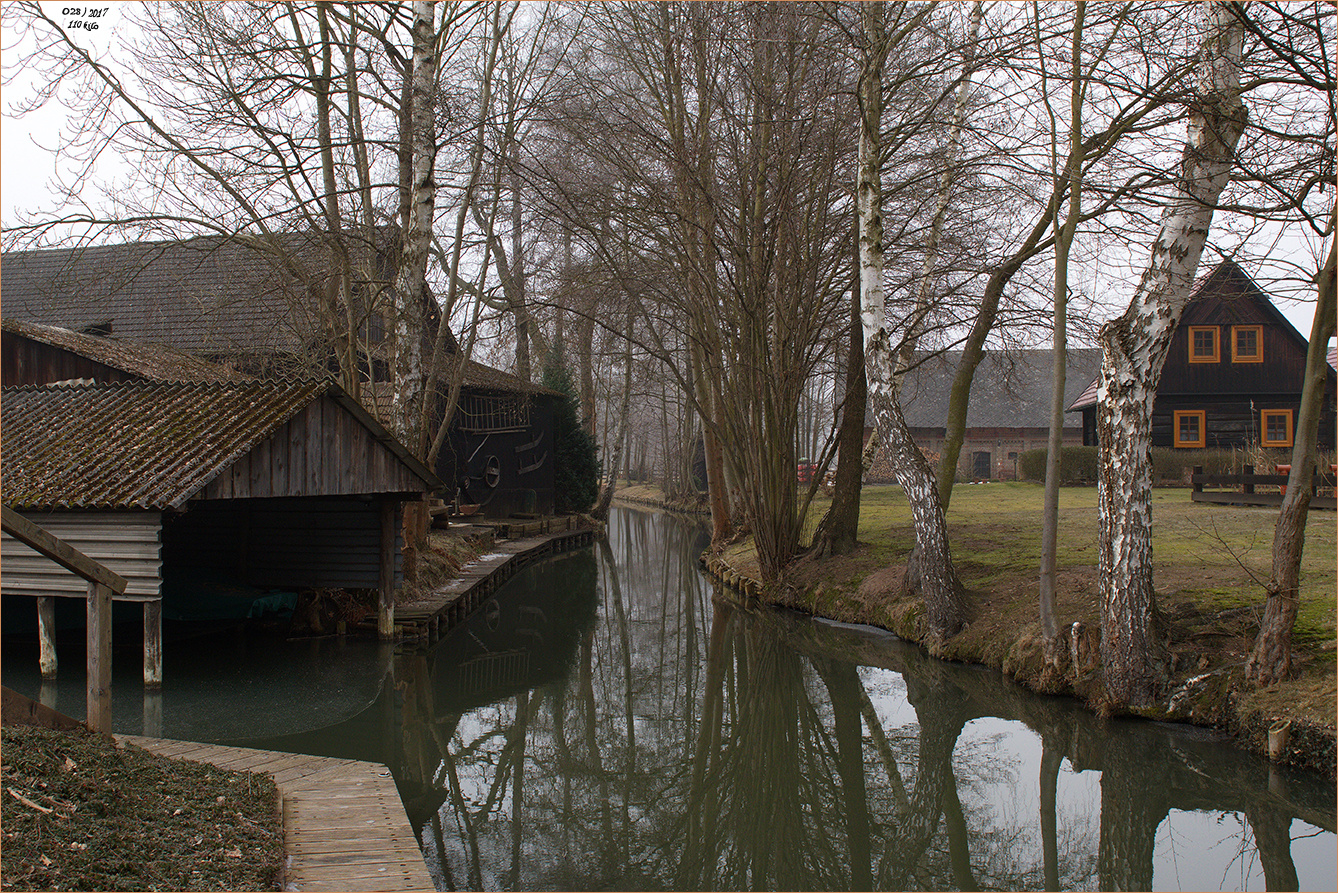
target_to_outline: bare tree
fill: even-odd
[[[1157,697],[1166,675],[1164,648],[1158,627],[1152,576],[1150,430],[1152,405],[1171,337],[1188,300],[1216,204],[1232,167],[1235,146],[1245,125],[1246,111],[1240,97],[1239,71],[1243,28],[1227,3],[1206,5],[1207,21],[1198,63],[1199,83],[1188,113],[1188,130],[1177,185],[1163,213],[1148,266],[1124,315],[1102,326],[1100,337],[1103,354],[1099,391],[1098,428],[1100,451],[1098,491],[1100,532],[1098,570],[1102,609],[1102,658],[1107,695],[1115,705],[1147,705]]]
[[[1288,483],[1275,529],[1271,575],[1267,587],[1267,599],[1259,633],[1246,666],[1246,678],[1256,684],[1265,685],[1286,679],[1291,673],[1291,640],[1299,603],[1300,564],[1305,540],[1306,521],[1312,492],[1311,483],[1316,466],[1319,421],[1328,380],[1327,345],[1334,332],[1338,302],[1335,298],[1335,263],[1338,240],[1331,237],[1328,258],[1318,277],[1318,295],[1307,357],[1303,392],[1296,424]]]

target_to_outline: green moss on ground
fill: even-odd
[[[279,890],[284,853],[278,790],[269,776],[223,770],[199,763],[164,758],[87,731],[59,732],[32,727],[4,727],[0,827],[3,838],[0,883],[7,890]]]

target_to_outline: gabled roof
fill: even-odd
[[[442,483],[331,379],[192,383],[135,381],[110,384],[31,386],[4,389],[0,405],[0,420],[4,433],[4,474],[0,478],[0,500],[16,509],[97,508],[177,509],[233,463],[323,394],[331,396],[431,489]]]
[[[1272,323],[1303,347],[1308,346],[1308,341],[1278,309],[1247,273],[1231,260],[1224,260],[1211,270],[1199,277],[1189,299],[1180,325],[1194,323],[1195,304],[1203,299],[1210,298],[1222,301],[1228,307],[1237,302],[1246,301]],[[1068,406],[1066,411],[1076,411],[1096,404],[1099,381],[1099,360],[1098,367],[1089,385]],[[1329,354],[1329,365],[1334,366],[1335,352]],[[1209,320],[1208,324],[1217,324]]]
[[[111,327],[109,334],[121,339],[161,345],[201,354],[250,354],[291,352],[303,349],[317,330],[313,310],[299,280],[282,269],[277,258],[259,247],[217,236],[181,240],[4,252],[0,273],[5,317],[79,330]],[[328,268],[321,246],[294,238],[288,253],[315,278]]]
[[[128,342],[79,333],[63,328],[22,321],[5,316],[0,322],[4,331],[59,348],[104,365],[145,379],[163,381],[227,381],[238,377],[225,368],[169,347]]]
[[[985,351],[974,376],[966,426],[970,428],[1048,428],[1053,385],[1053,351],[1048,349]],[[962,357],[960,350],[925,359],[906,374],[901,395],[903,409],[908,425],[913,428],[940,428],[945,427],[953,379]],[[1092,348],[1070,348],[1067,352],[1065,380],[1065,400],[1074,397],[1099,369],[1100,350]]]

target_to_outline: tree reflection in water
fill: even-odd
[[[499,596],[492,629],[483,615],[426,654],[397,656],[396,775],[414,820],[440,885],[448,889],[812,889],[1151,888],[1159,827],[1171,809],[1239,812],[1251,835],[1269,889],[1296,889],[1299,881],[1290,846],[1297,818],[1323,829],[1332,844],[1335,812],[1332,785],[1278,769],[1199,732],[1097,718],[1061,700],[1033,697],[990,672],[944,664],[903,643],[738,604],[705,581],[696,567],[704,536],[692,526],[660,515],[618,510],[611,515],[609,542],[520,574]],[[470,687],[466,663],[497,661],[524,649],[523,672]],[[1099,803],[1060,797],[1061,781],[1084,769],[1101,771]],[[1040,773],[1023,776],[1009,746],[1037,748]],[[869,681],[889,678],[905,682],[899,708],[890,711],[887,686],[872,696]],[[973,720],[1017,733],[963,734]],[[1036,800],[1023,814],[1008,804]]]

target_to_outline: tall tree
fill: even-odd
[[[872,406],[879,431],[892,454],[894,470],[911,506],[916,534],[917,568],[931,640],[943,640],[955,634],[965,621],[965,607],[950,553],[946,521],[932,468],[912,437],[899,405],[897,356],[887,320],[883,281],[882,162],[883,72],[889,51],[907,34],[907,27],[888,32],[885,7],[880,3],[861,3],[862,24],[861,67],[857,94],[860,108],[857,186],[857,209],[859,224],[861,319],[864,335],[866,369]]]
[[[1328,379],[1327,347],[1334,332],[1338,302],[1335,298],[1335,266],[1338,238],[1331,237],[1328,257],[1318,277],[1318,296],[1310,337],[1301,403],[1296,422],[1288,483],[1275,528],[1272,557],[1272,566],[1263,618],[1246,670],[1246,678],[1256,684],[1266,685],[1283,680],[1291,674],[1291,641],[1299,603],[1300,565],[1304,546],[1306,523],[1312,493],[1311,482],[1316,467],[1319,425]]]
[[[1098,482],[1099,526],[1098,579],[1102,616],[1102,657],[1107,697],[1116,705],[1148,705],[1159,695],[1166,673],[1164,646],[1158,626],[1152,575],[1150,437],[1152,406],[1171,338],[1188,299],[1219,196],[1230,174],[1236,146],[1248,116],[1241,100],[1239,74],[1243,29],[1228,3],[1216,2],[1204,6],[1207,20],[1197,65],[1199,80],[1188,114],[1188,131],[1175,188],[1165,207],[1147,268],[1124,314],[1101,327],[1102,363],[1098,396],[1099,477]]]
[[[1055,607],[1057,560],[1058,503],[1063,438],[1065,381],[1067,361],[1067,315],[1069,258],[1081,209],[1082,111],[1085,90],[1082,75],[1082,40],[1086,11],[1085,0],[1078,0],[1075,7],[1070,66],[1069,126],[1067,134],[1069,149],[1063,173],[1067,180],[1069,207],[1067,217],[1061,222],[1056,218],[1052,393],[1045,476],[1038,605],[1047,664],[1055,668],[1065,652],[1061,645]],[[1051,111],[1051,174],[1057,180],[1061,177],[1057,161],[1058,126]],[[1038,43],[1040,39],[1039,13],[1034,5]]]

